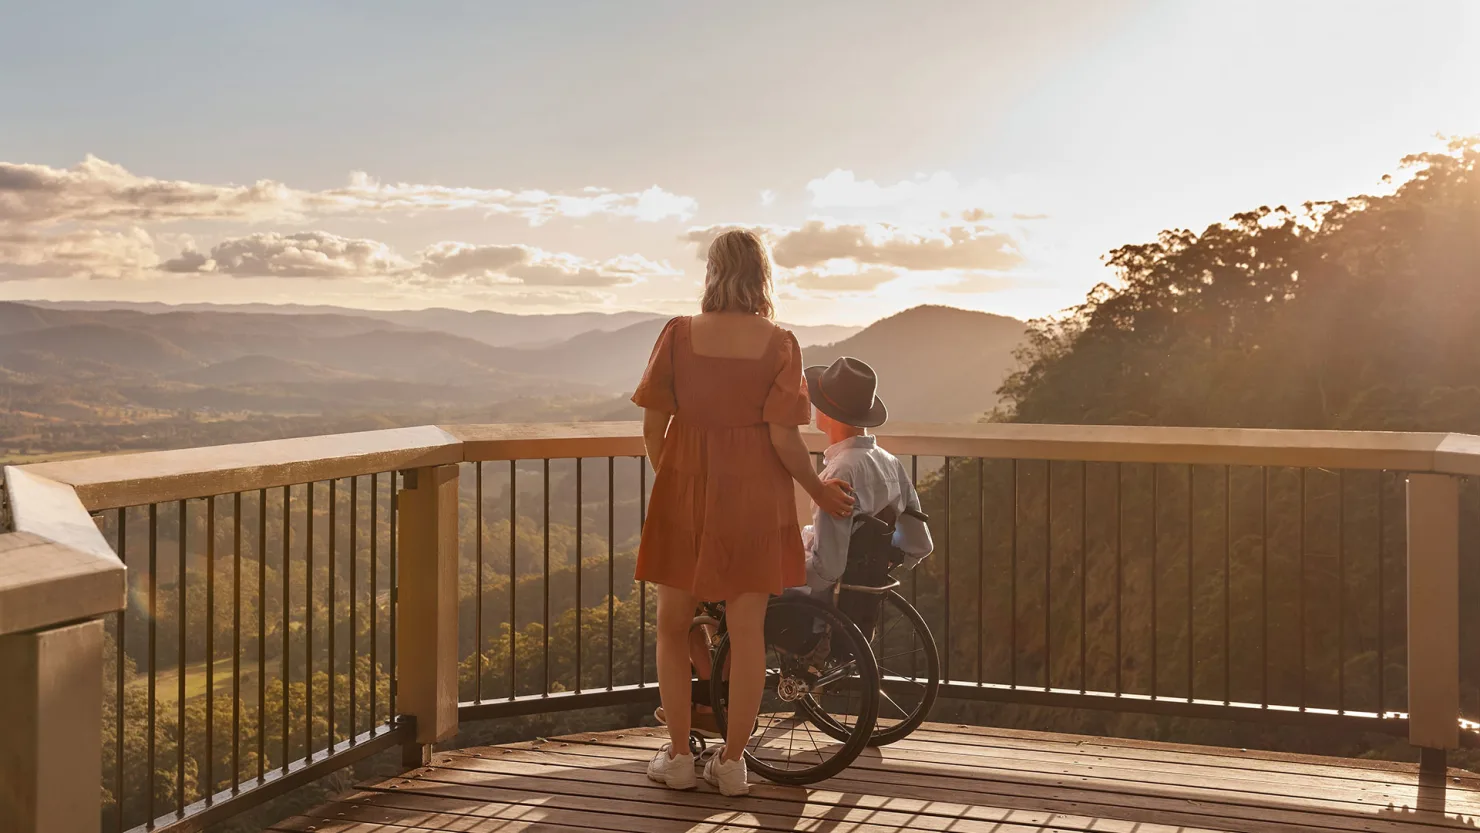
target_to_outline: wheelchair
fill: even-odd
[[[868,747],[894,743],[910,735],[929,715],[940,686],[940,662],[934,639],[922,616],[898,590],[902,582],[892,574],[904,566],[915,567],[891,542],[895,521],[888,510],[879,516],[863,516],[850,541],[847,569],[831,601],[790,592],[770,599],[765,624],[766,671],[761,706],[745,754],[750,770],[773,782],[790,785],[812,784],[838,775]],[[728,728],[727,670],[730,648],[722,603],[705,603],[694,621],[710,651],[710,680],[695,682],[695,702],[710,704],[722,736]],[[708,743],[697,733],[690,735],[691,752],[703,757]],[[929,518],[913,509],[910,513],[923,522]]]

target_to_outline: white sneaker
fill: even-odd
[[[649,764],[647,771],[648,777],[653,781],[664,784],[671,789],[682,790],[692,789],[698,786],[693,756],[685,749],[682,754],[670,757],[671,744],[665,744]]]
[[[716,753],[707,761],[704,771],[705,780],[726,796],[743,796],[748,794],[747,769],[743,755],[739,760],[728,761],[723,758],[724,749],[722,745]]]

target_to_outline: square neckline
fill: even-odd
[[[691,327],[693,316],[684,316],[679,319],[683,322],[684,332],[684,338],[689,354],[696,358],[719,361],[760,362],[770,358],[776,339],[785,330],[772,322],[772,331],[761,354],[755,357],[738,357],[709,355],[698,352],[693,345]]]

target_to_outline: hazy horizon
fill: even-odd
[[[9,107],[0,136],[0,299],[324,304],[374,310],[441,308],[536,312],[691,311],[704,273],[699,253],[718,227],[763,228],[776,250],[780,318],[798,324],[862,325],[919,304],[941,304],[1029,319],[1067,308],[1111,275],[1098,259],[1113,247],[1152,240],[1162,228],[1202,228],[1242,210],[1386,190],[1402,156],[1439,147],[1435,134],[1480,134],[1480,5],[1460,1],[1201,4],[1138,0],[1013,3],[763,3],[701,10],[666,0],[629,4],[361,4],[305,7],[278,0],[245,6],[165,2],[110,8],[63,2],[17,6],[0,35],[0,89]]]

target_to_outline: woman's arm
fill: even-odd
[[[652,409],[644,409],[643,428],[643,437],[647,456],[655,470],[661,461],[664,442],[671,417],[664,412]]]
[[[846,515],[851,513],[854,500],[841,481],[829,481],[825,483],[819,479],[797,426],[771,423],[769,427],[772,444],[785,468],[822,510],[832,515]]]

